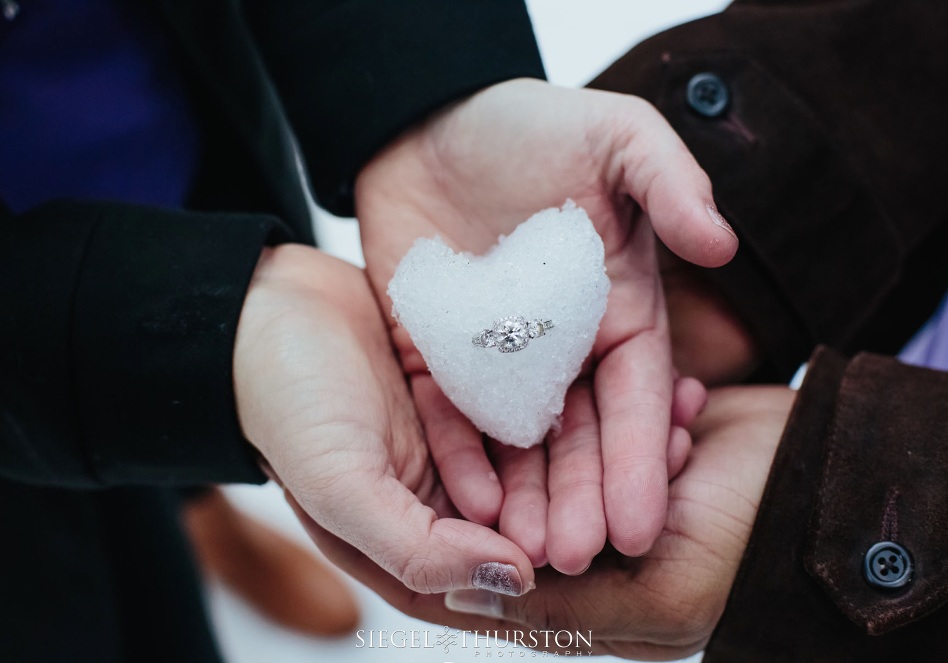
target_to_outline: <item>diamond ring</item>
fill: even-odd
[[[497,347],[500,352],[505,353],[515,352],[524,349],[528,344],[530,340],[545,335],[546,331],[555,327],[551,320],[539,320],[527,321],[523,316],[512,316],[503,318],[495,322],[491,328],[484,329],[473,337],[472,342],[476,347],[486,348]]]

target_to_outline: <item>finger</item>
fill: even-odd
[[[358,549],[319,525],[303,508],[290,492],[284,490],[284,497],[309,537],[329,560],[343,571],[372,589],[399,610],[418,617],[429,615],[442,608],[443,601],[441,595],[433,594],[420,594],[411,590]],[[419,607],[426,612],[420,614]]]
[[[662,333],[648,329],[613,349],[600,363],[595,376],[595,392],[600,418],[604,474],[604,502],[609,540],[623,554],[632,556],[645,555],[660,532],[664,521],[667,502],[667,450],[669,438],[672,387],[670,355]]]
[[[688,427],[700,413],[707,403],[707,390],[701,382],[694,378],[688,377],[677,379],[674,384],[673,401],[671,415],[671,423],[675,426]]]
[[[484,525],[494,525],[499,517],[504,498],[503,488],[486,454],[481,433],[474,426],[446,397],[430,375],[417,373],[412,379],[412,388],[418,413],[425,431],[432,459],[437,467],[446,491],[461,514],[470,521]]]
[[[402,326],[397,324],[393,318],[390,322],[390,331],[391,339],[399,357],[404,373],[408,375],[424,374],[428,374],[427,364],[419,351],[418,351],[406,329]]]
[[[513,622],[499,620],[503,610],[502,595],[484,590],[454,590],[445,594],[422,594],[413,592],[356,548],[323,528],[308,515],[287,491],[286,499],[309,536],[328,559],[342,570],[371,589],[398,610],[413,617],[434,623],[447,625],[462,629],[483,631],[513,629],[520,625]],[[463,609],[463,597],[468,596],[474,597],[476,602],[474,612],[453,611],[448,599],[452,596],[460,596]]]
[[[515,543],[528,555],[535,568],[547,564],[546,551],[546,526],[548,518],[547,463],[544,445],[539,445],[525,449],[490,441],[490,448],[504,491],[504,501],[499,520],[499,532]]]
[[[420,594],[412,591],[376,564],[359,550],[320,526],[309,516],[289,493],[285,493],[286,499],[309,536],[325,556],[339,568],[371,589],[395,608],[407,615],[433,623],[448,625],[463,629],[485,631],[516,627],[516,623],[499,621],[500,613],[504,610],[500,595],[482,590],[455,590],[444,595],[436,594]],[[474,610],[452,610],[449,599],[452,595],[461,597],[462,606],[465,595],[475,598]]]
[[[347,573],[370,588],[397,609],[415,618],[471,631],[489,632],[496,630],[502,634],[506,631],[528,628],[541,629],[568,628],[594,631],[596,641],[611,640],[619,631],[612,625],[628,612],[619,606],[612,610],[612,592],[628,580],[617,573],[604,580],[598,572],[590,574],[590,582],[561,587],[561,580],[584,580],[544,574],[539,588],[522,597],[510,597],[480,590],[456,590],[443,595],[413,593],[356,549],[316,524],[297,504],[294,509],[307,532],[327,558]],[[588,609],[579,619],[573,604],[576,599],[583,606],[603,606],[590,615]],[[292,496],[287,499],[293,505]]]
[[[669,481],[673,480],[683,469],[691,452],[692,444],[692,439],[690,434],[685,428],[672,425],[670,432],[667,455],[667,462]]]
[[[548,444],[549,456],[549,509],[547,543],[546,549],[550,564],[561,573],[575,575],[584,572],[605,544],[607,532],[603,498],[603,469],[598,416],[590,382],[583,380],[575,383],[566,394],[561,432],[550,436]]]
[[[622,152],[624,184],[630,194],[647,212],[658,236],[675,254],[688,261],[706,267],[716,267],[724,264],[732,258],[738,247],[737,236],[714,204],[710,180],[673,129],[655,108],[640,99],[631,97],[626,100],[625,131],[628,141]]]
[[[693,377],[677,378],[674,383],[671,417],[671,425],[667,453],[667,462],[669,481],[673,480],[684,468],[692,448],[692,436],[686,428],[691,425],[707,404],[708,396],[707,390],[701,382]]]
[[[534,573],[528,557],[514,543],[488,528],[465,520],[438,517],[395,477],[387,473],[375,476],[367,472],[356,476],[347,476],[345,482],[339,482],[330,503],[313,503],[297,492],[294,496],[300,505],[318,524],[337,536],[351,542],[377,564],[415,592],[435,593],[464,588],[476,588],[514,595],[521,594],[534,586]]]

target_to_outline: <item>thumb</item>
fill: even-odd
[[[649,216],[655,232],[668,247],[681,258],[704,267],[716,267],[727,263],[737,251],[738,239],[732,228],[719,212],[714,202],[710,180],[673,129],[655,108],[640,98],[625,96],[622,122],[617,133],[612,133],[620,158],[623,186]]]
[[[421,593],[440,593],[456,589],[481,589],[517,597],[535,587],[534,571],[526,554],[517,545],[489,528],[456,518],[441,518],[393,476],[385,475],[368,485],[360,482],[359,492],[338,493],[329,509],[308,504],[300,497],[291,500],[320,526],[354,546],[413,591]]]

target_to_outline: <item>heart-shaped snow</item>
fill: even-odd
[[[605,273],[603,244],[585,212],[568,201],[562,210],[551,208],[535,214],[481,257],[454,252],[439,239],[419,239],[400,262],[388,289],[397,319],[406,328],[444,394],[482,431],[502,442],[525,448],[540,443],[563,411],[565,394],[592,348],[605,307],[610,283]]]

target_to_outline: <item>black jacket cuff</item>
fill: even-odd
[[[377,151],[403,131],[438,108],[499,81],[520,77],[544,77],[543,68],[524,3],[513,0],[450,1],[436,0],[309,2],[297,1],[281,2],[281,12],[273,11],[271,2],[246,2],[247,16],[302,148],[317,201],[336,215],[350,216],[354,213],[352,185],[359,170]]]
[[[2,274],[10,318],[2,328],[7,366],[2,377],[5,399],[2,473],[15,480],[72,487],[129,484],[184,484],[214,482],[263,482],[252,447],[243,439],[237,419],[232,378],[232,357],[237,325],[245,294],[263,245],[288,239],[277,220],[259,215],[185,213],[114,204],[59,203],[45,206],[7,225],[11,234]]]

